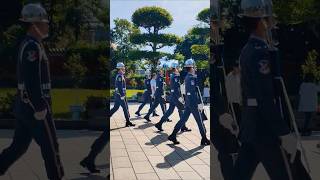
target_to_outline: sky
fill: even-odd
[[[161,33],[172,33],[182,37],[182,36],[186,35],[189,29],[198,24],[201,24],[196,19],[197,14],[202,10],[210,7],[210,0],[110,0],[110,8],[111,28],[115,27],[114,26],[113,20],[117,18],[126,19],[131,22],[131,16],[136,9],[146,6],[158,6],[164,8],[171,14],[173,18],[173,22],[171,26]],[[160,50],[162,51],[172,53],[173,53],[174,48],[164,48]]]

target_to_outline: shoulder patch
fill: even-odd
[[[191,80],[191,85],[195,85],[195,81],[193,80]]]
[[[26,52],[27,54],[27,59],[32,62],[33,62],[39,58],[39,55],[37,51],[33,50],[30,50]]]
[[[260,60],[258,64],[259,64],[259,71],[261,74],[265,74],[265,75],[270,73],[271,72],[270,67],[269,61],[267,60]]]

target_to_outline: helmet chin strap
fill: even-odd
[[[35,24],[32,24],[34,28],[38,34],[41,38],[42,39],[44,39],[48,37],[48,34],[43,34]]]

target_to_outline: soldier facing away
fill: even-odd
[[[51,102],[51,94],[50,96],[51,84],[49,66],[49,62],[42,44],[42,40],[48,36],[49,28],[47,14],[44,8],[39,4],[28,4],[23,7],[21,20],[27,29],[27,34],[21,43],[19,48],[17,64],[18,86],[15,110],[16,118],[16,127],[13,139],[12,144],[0,154],[0,175],[3,175],[13,163],[19,159],[27,150],[33,138],[40,147],[42,156],[43,157],[48,179],[53,180],[60,180],[64,175],[64,171],[60,160],[55,125],[52,117]]]

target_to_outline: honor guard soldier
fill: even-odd
[[[136,112],[134,113],[138,116],[141,116],[140,112],[147,103],[150,103],[150,109],[152,106],[152,97],[151,80],[152,79],[151,76],[150,71],[146,71],[146,78],[144,82],[145,88],[146,88],[143,94],[143,101]]]
[[[110,117],[118,110],[120,106],[122,107],[126,121],[126,127],[135,126],[135,124],[131,123],[130,120],[130,116],[127,102],[126,97],[126,84],[124,75],[125,73],[125,66],[122,62],[118,62],[120,63],[117,63],[116,67],[118,70],[118,74],[116,75],[115,82],[115,93],[114,98],[115,96],[115,102],[114,106],[110,111]]]
[[[160,105],[163,113],[164,115],[166,111],[165,108],[165,103],[164,86],[165,83],[164,80],[162,66],[159,65],[158,68],[158,74],[156,80],[156,89],[154,95],[154,102],[152,103],[152,107],[150,108],[148,112],[144,118],[145,119],[149,122],[151,121],[150,118],[151,113],[154,112],[158,105]]]
[[[201,102],[201,94],[199,94],[199,90],[197,84],[197,77],[195,74],[195,63],[193,59],[188,59],[185,63],[185,68],[187,69],[188,73],[185,78],[185,89],[186,93],[185,104],[185,109],[180,120],[176,124],[172,133],[167,139],[171,141],[175,144],[179,144],[179,141],[177,141],[176,136],[177,134],[185,124],[187,120],[188,120],[191,113],[192,113],[198,125],[199,130],[202,138],[201,141],[201,145],[209,145],[210,143],[206,136],[206,128],[205,128],[201,114],[201,112],[204,108],[202,103]]]
[[[99,138],[97,138],[94,142],[91,147],[91,151],[89,153],[80,163],[81,166],[88,169],[90,172],[91,173],[100,173],[100,170],[96,168],[95,161],[97,156],[102,152],[104,148],[107,144],[108,143],[110,138],[109,129],[105,130],[104,131]]]
[[[48,179],[53,180],[59,180],[63,178],[64,172],[60,159],[56,134],[56,130],[52,116],[50,91],[51,87],[49,66],[49,62],[42,44],[42,40],[46,38],[49,30],[47,14],[44,8],[39,4],[28,4],[23,7],[21,20],[27,29],[27,35],[21,43],[19,49],[17,63],[18,84],[16,106],[15,105],[16,123],[16,128],[12,144],[0,154],[0,175],[4,174],[12,164],[20,158],[27,150],[33,138],[40,147],[42,156],[43,157]]]
[[[272,72],[271,61],[267,40],[269,31],[272,27],[271,20],[272,16],[272,2],[268,0],[242,0],[241,5],[242,12],[241,17],[245,27],[251,34],[247,43],[242,50],[240,57],[241,79],[241,84],[243,103],[242,117],[240,134],[239,138],[241,142],[241,146],[239,151],[238,158],[235,164],[235,171],[234,180],[249,180],[251,179],[258,164],[261,162],[272,180],[288,180],[290,175],[290,171],[284,151],[288,153],[291,160],[295,158],[297,143],[296,139],[290,132],[288,125],[281,116],[280,109],[277,107],[275,99],[274,84]]]
[[[179,64],[174,62],[171,66],[172,66],[173,71],[170,77],[170,87],[171,91],[170,93],[169,100],[170,104],[168,109],[165,113],[161,119],[155,126],[159,131],[163,131],[162,126],[163,123],[168,120],[169,116],[173,113],[175,108],[179,109],[178,110],[180,119],[182,118],[182,115],[184,107],[184,99],[182,96],[180,86],[181,86],[180,81]],[[181,129],[181,131],[191,131],[191,129],[189,129],[184,125]]]

